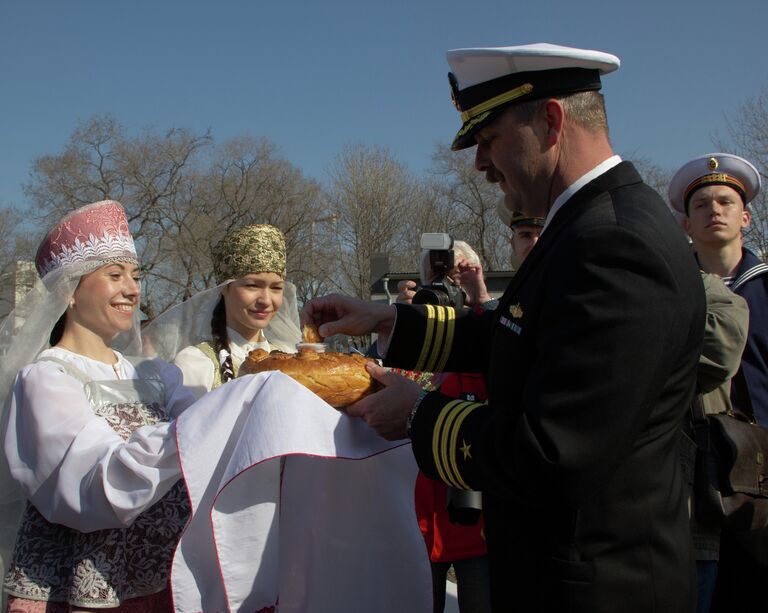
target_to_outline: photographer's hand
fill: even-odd
[[[359,416],[381,436],[388,440],[397,440],[406,438],[406,423],[413,406],[422,390],[419,384],[401,375],[390,371],[370,361],[366,366],[367,370],[377,381],[383,385],[384,389],[364,398],[346,409],[346,413],[351,416]]]
[[[389,305],[367,302],[351,297],[338,294],[332,294],[311,300],[305,304],[300,314],[301,324],[312,323],[318,327],[318,331],[323,338],[338,334],[361,335],[376,332],[382,341],[388,341],[394,324],[395,316],[395,307]]]
[[[465,260],[457,262],[457,273],[454,280],[458,282],[461,287],[464,291],[466,296],[466,306],[473,308],[480,306],[491,299],[485,283],[482,266],[477,264],[471,264]]]
[[[395,301],[399,303],[411,304],[414,296],[418,288],[418,284],[412,280],[401,280],[398,284],[398,294]]]

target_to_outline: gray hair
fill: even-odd
[[[604,97],[599,91],[587,91],[567,95],[553,97],[561,102],[568,117],[586,129],[595,132],[600,131],[608,133],[608,125]],[[547,98],[534,100],[511,106],[519,120],[525,123],[530,123],[534,117],[542,108]]]

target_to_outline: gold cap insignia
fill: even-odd
[[[521,318],[523,315],[523,311],[519,303],[516,304],[509,307],[509,311],[510,315],[514,318]]]
[[[718,160],[714,157],[710,157],[708,161],[708,167],[713,171],[717,169],[719,165],[719,164]]]

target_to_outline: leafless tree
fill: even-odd
[[[122,178],[116,169],[114,146],[122,137],[121,128],[112,116],[99,116],[81,124],[76,128],[61,153],[42,156],[34,161],[31,181],[25,187],[24,191],[39,216],[49,225],[51,220],[61,217],[64,213],[87,203],[109,198],[122,200],[125,192]]]
[[[486,271],[508,268],[509,259],[508,232],[499,219],[496,208],[501,196],[498,186],[488,183],[483,174],[474,168],[474,149],[452,152],[446,145],[438,145],[433,156],[433,183],[436,194],[436,220],[443,227],[439,231],[446,231],[452,234],[454,238],[463,240],[470,244],[480,257]]]
[[[233,228],[254,223],[269,223],[281,229],[285,233],[288,255],[288,278],[297,285],[300,301],[307,300],[306,286],[317,280],[314,263],[319,257],[314,251],[312,236],[314,224],[326,215],[321,206],[320,187],[316,181],[306,178],[299,169],[277,155],[275,144],[265,139],[239,138],[228,142],[218,149],[208,172],[199,178],[196,193],[201,201],[197,207],[197,222],[188,232],[191,241],[199,247],[204,244],[205,253],[196,255],[195,261],[210,269],[208,254],[212,245]]]
[[[385,149],[360,145],[351,145],[346,147],[338,157],[330,173],[330,183],[325,196],[327,210],[331,220],[330,228],[337,238],[331,248],[337,250],[335,257],[331,256],[337,269],[336,282],[339,289],[365,299],[370,298],[370,260],[375,254],[390,253],[390,265],[393,270],[413,269],[419,247],[418,238],[414,236],[414,230],[419,224],[430,196],[423,183],[415,177]]]
[[[750,161],[757,169],[761,176],[764,188],[758,196],[751,204],[751,224],[745,235],[745,241],[763,260],[768,261],[768,194],[765,188],[768,177],[768,86],[765,86],[758,95],[749,98],[732,113],[726,117],[727,138],[716,134],[712,140],[718,149],[735,153]]]
[[[622,156],[625,159],[630,159],[642,177],[644,182],[658,192],[663,199],[668,202],[668,187],[672,177],[672,173],[646,157]]]
[[[633,163],[646,184],[653,188],[665,201],[672,215],[682,230],[682,224],[683,214],[678,212],[671,206],[668,196],[668,189],[673,173],[667,169],[662,167],[648,158],[643,156],[628,155],[622,154],[622,158],[629,160]]]
[[[250,223],[272,223],[285,232],[288,240],[290,261],[293,252],[308,258],[299,247],[305,239],[310,220],[319,213],[319,185],[304,178],[297,168],[277,156],[274,145],[263,139],[241,138],[217,146],[210,134],[198,134],[174,128],[160,135],[149,131],[129,138],[114,118],[100,115],[76,128],[61,154],[44,156],[35,161],[26,193],[34,205],[42,223],[46,226],[69,210],[100,199],[116,199],[126,208],[145,274],[141,309],[149,318],[213,283],[210,261],[210,247],[231,229]],[[300,260],[294,269],[300,272]]]
[[[18,209],[8,206],[0,207],[0,235],[3,239],[0,243],[0,268],[5,268],[10,262],[23,259],[31,260],[34,256],[35,241],[37,237],[32,235],[26,223],[25,217]]]
[[[118,122],[112,116],[97,116],[79,125],[73,132],[62,153],[43,156],[34,161],[30,181],[25,187],[25,193],[32,203],[41,224],[46,227],[69,211],[90,202],[106,199],[118,200],[125,207],[146,275],[146,290],[142,298],[142,310],[151,317],[174,301],[179,292],[173,289],[179,279],[169,272],[169,264],[164,247],[169,240],[169,225],[170,211],[190,206],[190,192],[187,179],[202,149],[211,145],[211,135],[195,135],[185,130],[171,129],[161,136],[148,132],[136,137],[128,138]]]

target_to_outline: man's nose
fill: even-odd
[[[475,166],[476,170],[483,172],[487,170],[489,166],[487,154],[485,151],[484,145],[478,144],[476,148],[475,162]]]

